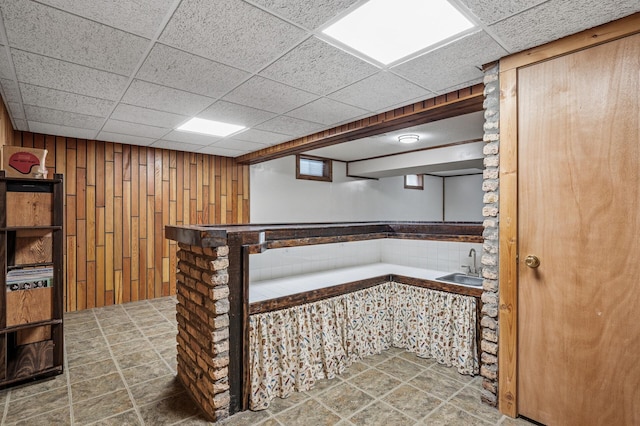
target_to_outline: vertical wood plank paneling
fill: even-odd
[[[146,208],[147,214],[146,222],[147,226],[146,236],[147,235],[146,241],[147,245],[146,250],[147,256],[146,260],[147,270],[147,275],[146,290],[147,298],[155,298],[155,292],[154,254],[154,243],[156,238],[159,237],[155,235],[155,225],[154,221],[155,217],[154,206],[154,199],[153,195],[147,195],[147,204]],[[153,167],[153,162],[149,164]]]
[[[249,218],[249,166],[237,164],[234,159],[105,142],[60,137],[15,131],[8,142],[15,145],[45,148],[49,150],[47,165],[50,173],[63,173],[65,178],[65,219],[66,247],[65,251],[66,309],[72,311],[175,294],[177,244],[164,239],[164,225],[181,224],[247,223]]]
[[[184,152],[178,152],[176,162],[176,188],[181,190],[182,192],[177,192],[176,197],[176,224],[183,224],[183,219],[184,215],[183,206],[184,193],[186,189],[184,186]]]
[[[139,203],[138,189],[140,184],[139,175],[140,177],[140,168],[141,166],[139,162],[139,148],[136,146],[132,146],[131,149],[130,167],[131,169],[131,184],[132,188],[131,199],[131,213],[132,217],[138,217],[139,213],[138,209]]]
[[[114,228],[114,197],[115,193],[114,182],[115,184],[114,173],[115,169],[114,164],[114,142],[105,142],[104,185],[104,200],[105,204],[104,209],[104,299],[104,305],[111,305],[115,303],[114,290],[114,276],[115,271],[114,264],[114,236],[113,232]]]
[[[14,133],[8,112],[5,107],[4,103],[0,101],[0,147],[6,145],[13,145],[13,133]]]
[[[147,242],[146,238],[147,232],[147,180],[147,166],[146,162],[147,156],[146,148],[140,148],[139,165],[139,183],[138,190],[139,194],[138,201],[138,222],[137,220],[139,238],[138,245],[138,281],[139,291],[138,289],[139,300],[147,299],[146,285],[147,275]]]
[[[46,166],[50,174],[52,170],[55,170],[55,136],[49,135],[45,135],[45,148],[49,151],[46,160]],[[17,134],[21,133],[16,131],[15,133]]]
[[[123,282],[123,302],[127,302],[131,301],[131,243],[132,239],[131,232],[131,182],[126,179],[123,183],[122,214],[122,260]]]
[[[139,251],[140,247],[139,232],[139,217],[135,216],[131,216],[131,253],[132,253],[130,265],[131,271],[130,277],[131,281],[131,301],[136,301],[141,300],[139,289],[139,279],[140,275],[139,266]]]
[[[44,135],[40,134],[34,134],[33,137],[34,138],[33,141],[34,148],[44,149],[45,148]]]
[[[55,139],[55,173],[59,173],[58,172],[66,169],[66,138],[56,136]],[[32,143],[32,138],[29,138],[31,145]]]
[[[216,195],[216,189],[215,182],[216,176],[215,161],[215,157],[210,156],[208,159],[209,163],[209,177],[208,190],[209,210],[209,214],[208,223],[215,223]]]
[[[78,220],[77,234],[75,243],[76,257],[75,265],[76,271],[77,288],[76,305],[76,310],[82,310],[87,308],[87,266],[86,253],[84,250],[83,243],[86,239],[86,231],[85,220]]]

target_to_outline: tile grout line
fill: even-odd
[[[145,334],[144,329],[139,326],[136,321],[129,313],[127,309],[123,308],[127,316],[131,321],[135,327],[141,334],[146,342],[150,345],[152,349],[159,357],[162,360],[169,370],[170,374],[174,377],[176,377],[176,373],[172,367],[160,353],[153,343],[149,339],[149,337]],[[145,300],[144,304],[150,306],[163,318],[170,324],[173,326],[173,324],[163,315],[161,311],[154,306],[149,300]],[[129,393],[142,423],[144,424],[141,414],[139,412],[139,408],[133,397],[123,376],[122,378]],[[179,393],[181,392],[168,396],[165,399],[181,394]],[[119,366],[114,357],[114,361],[119,369]],[[153,380],[152,378],[146,382]]]
[[[135,400],[118,362],[115,357],[105,333],[96,314],[94,309],[94,315],[100,331],[107,345],[107,349],[118,373],[123,383],[125,389],[133,406],[133,408],[138,418],[142,425],[146,424],[145,423],[140,412]],[[121,306],[122,311],[124,311],[125,315],[129,316],[125,309]],[[98,421],[105,420],[103,419],[99,419],[94,422],[95,423]],[[123,413],[118,413],[113,416]]]
[[[350,422],[349,418],[365,410],[376,403],[382,403],[389,407],[394,411],[406,416],[417,424],[445,405],[457,395],[472,384],[473,379],[465,383],[452,378],[437,371],[434,366],[446,367],[435,362],[427,367],[401,357],[399,358],[412,364],[420,368],[418,372],[405,381],[400,378],[386,372],[377,366],[399,356],[396,354],[374,365],[368,364],[360,359],[359,362],[363,362],[369,368],[346,379],[341,379],[343,384],[347,384],[362,392],[373,399],[370,402],[357,410],[349,413],[349,417],[345,418],[337,412],[325,404],[322,399],[322,395],[339,384],[329,387],[316,396],[307,395],[309,398],[302,401],[275,414],[270,415],[278,422],[277,416],[290,410],[310,399],[318,403],[332,413],[336,415],[342,420]],[[406,385],[432,396],[441,402],[425,416],[417,419],[404,413],[382,399],[403,385]],[[441,398],[431,394],[407,382],[429,370],[433,370],[439,376],[453,381],[463,386],[446,399]],[[378,397],[376,397],[348,380],[356,377],[370,369],[375,369],[402,382]],[[463,409],[465,413],[470,414],[482,421],[487,421]],[[451,404],[455,407],[460,409],[458,406]]]
[[[356,414],[363,411],[368,407],[372,405],[377,401],[382,403],[392,408],[393,410],[398,412],[413,420],[419,421],[403,413],[382,399],[403,385],[407,385],[417,389],[416,387],[409,384],[408,381],[418,376],[433,366],[430,366],[419,372],[406,380],[402,380],[385,372],[381,369],[377,368],[377,366],[392,359],[397,357],[397,355],[393,355],[385,360],[380,362],[373,366],[368,364],[369,368],[375,369],[400,381],[401,383],[379,397],[372,395],[365,390],[360,388],[354,383],[347,381],[352,386],[370,396],[374,397],[373,401],[365,406],[353,412],[349,417],[352,417]],[[367,371],[366,370],[353,376],[353,378]],[[413,363],[411,364],[418,365]],[[344,420],[348,420],[348,418]]]
[[[291,410],[300,404],[308,399],[311,399],[319,403],[326,408],[331,412],[335,414],[342,420],[348,420],[347,418],[343,418],[343,416],[324,404],[318,397],[331,389],[341,384],[346,384],[350,385],[364,393],[375,401],[377,398],[362,389],[353,384],[347,381],[349,380],[340,378],[341,382],[334,385],[324,390],[317,396],[312,396],[307,394],[308,398],[302,401],[284,409],[277,413],[271,415],[275,418],[276,416]],[[354,375],[349,378],[355,377],[374,367],[370,365],[365,363],[364,363],[368,368]],[[351,414],[354,414],[363,410],[374,402],[369,402],[371,403],[367,404]],[[362,358],[361,358],[353,362],[362,362]],[[326,379],[329,380],[334,380],[332,379]]]
[[[6,420],[5,420],[8,413],[8,409],[10,400],[11,389],[9,389],[6,394],[3,411],[3,415],[0,419],[0,425],[4,425]]]
[[[71,386],[71,380],[69,372],[68,354],[67,347],[65,343],[64,326],[63,327],[63,339],[62,337],[63,344],[64,366],[64,373],[66,377],[66,383],[68,395],[69,403],[69,412],[70,424],[74,425],[75,421],[74,417],[73,402]],[[63,319],[63,325],[64,323],[64,317]],[[95,313],[93,316],[95,317]]]
[[[424,421],[424,420],[429,418],[433,413],[442,407],[448,404],[470,415],[475,418],[487,423],[491,423],[487,420],[473,414],[464,409],[459,407],[451,402],[455,396],[459,394],[470,385],[471,385],[473,380],[468,382],[446,399],[433,410],[423,418],[418,420],[420,422]],[[448,377],[434,370],[434,372],[440,375],[440,376],[448,378]],[[435,365],[440,365],[436,363]],[[450,379],[455,380],[456,379]]]
[[[366,395],[372,398],[372,399],[369,403],[350,413],[347,419],[324,404],[320,397],[328,391],[339,384],[331,387],[325,390],[315,397],[311,395],[311,398],[338,416],[341,420],[350,421],[349,418],[365,410],[377,402],[379,402],[388,406],[393,410],[408,417],[409,419],[419,421],[403,413],[399,410],[392,406],[382,399],[400,387],[406,384],[408,385],[407,381],[387,373],[377,367],[377,366],[394,358],[398,355],[394,355],[374,365],[367,364],[360,359],[357,362],[363,362],[368,368],[346,379],[342,379],[342,383],[349,385],[362,392]],[[358,376],[370,369],[375,369],[395,379],[400,380],[401,383],[391,389],[387,392],[377,397],[371,394],[348,380]],[[431,367],[430,366],[412,376],[409,380],[416,377]],[[414,365],[418,364],[412,363]]]
[[[174,369],[166,360],[160,353],[158,350],[149,339],[141,328],[140,328],[134,320],[134,324],[147,340],[158,356],[162,359],[169,369],[174,375],[174,376],[178,373]],[[149,303],[156,311],[156,312],[164,318],[169,323],[173,326],[169,319],[166,318],[159,309],[156,308],[153,304]],[[176,336],[177,334],[177,326],[176,328]]]
[[[461,407],[460,407],[454,403],[450,404],[457,408],[472,416],[488,423],[491,423],[491,421],[483,418]],[[473,383],[473,379],[472,381],[468,382],[465,386],[453,395],[450,399],[453,399],[454,396],[468,388],[472,387]],[[499,424],[502,419],[501,418],[497,420],[494,424]]]
[[[129,310],[122,307],[120,313],[114,312],[114,317],[121,316],[125,316],[129,319],[136,329],[141,335],[141,340],[145,340],[151,348],[161,359],[163,363],[168,369],[167,375],[175,375],[174,370],[162,356],[156,346],[150,341],[145,328],[141,328],[138,324],[136,319],[130,314]],[[141,414],[139,414],[139,407],[129,388],[129,385],[124,377],[124,371],[120,366],[111,348],[110,342],[97,314],[93,315],[97,322],[98,326],[102,334],[102,336],[106,341],[110,356],[116,367],[120,377],[128,393],[129,397],[132,402],[137,415],[141,419]],[[150,307],[149,312],[155,312],[163,318],[169,324],[173,327],[170,319],[166,318],[162,311],[153,304],[147,301],[137,306]],[[93,421],[91,424],[107,419],[113,418],[123,413],[115,413],[117,414]],[[136,385],[145,383],[154,379],[152,379],[138,383]],[[187,419],[183,419],[178,421],[179,423]],[[98,396],[90,399],[102,397]],[[192,416],[188,418],[198,417]]]
[[[452,399],[469,385],[471,381],[464,384],[454,379],[452,379],[445,375],[438,372],[434,366],[441,365],[439,366],[447,367],[435,362],[427,370],[431,370],[435,373],[440,376],[448,379],[453,380],[458,383],[463,384],[463,386],[447,398],[443,399],[438,397],[435,397],[443,401],[439,405],[429,412],[427,415],[420,419],[418,419],[418,423],[422,422],[427,419],[435,412],[441,408],[447,405]],[[452,404],[450,404],[457,408],[460,408]],[[465,412],[465,410],[461,410]]]

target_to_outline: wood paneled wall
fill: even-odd
[[[4,145],[10,145],[13,138],[13,130],[9,115],[4,104],[0,98],[0,147]]]
[[[176,255],[177,244],[164,238],[164,225],[249,223],[249,169],[230,158],[127,145],[123,144],[69,138],[13,131],[13,145],[48,149],[47,166],[49,173],[63,173],[65,181],[65,243],[66,309],[72,311],[153,298],[175,294]]]

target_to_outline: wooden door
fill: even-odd
[[[640,136],[640,35],[635,35],[519,69],[517,90],[518,108],[518,300],[517,401],[518,413],[548,425],[640,425]],[[537,255],[541,265],[536,269],[525,266],[527,255]]]

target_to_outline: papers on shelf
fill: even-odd
[[[20,269],[12,270],[7,273],[6,281],[7,291],[27,290],[27,289],[51,287],[53,280],[53,267],[41,267],[43,268]]]

